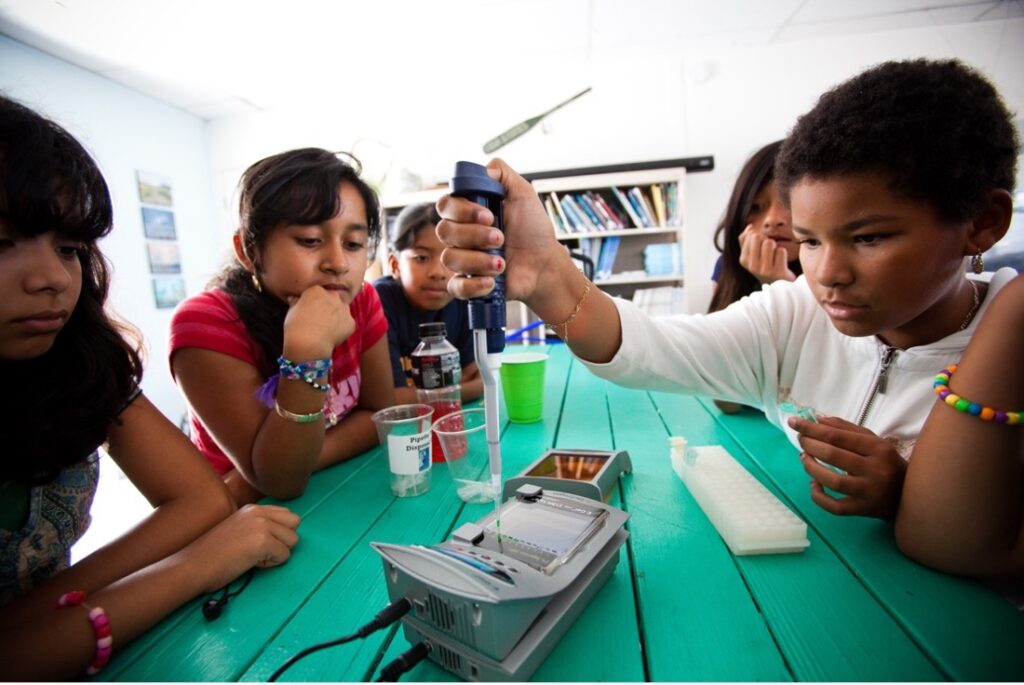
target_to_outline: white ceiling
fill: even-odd
[[[684,43],[697,49],[770,44],[813,37],[1000,20],[1024,16],[1023,0],[977,1],[949,0],[360,0],[0,0],[0,32],[206,119],[277,108],[336,95],[397,88],[426,79],[444,69],[484,83],[502,77],[520,60],[538,64],[586,62],[592,54]]]

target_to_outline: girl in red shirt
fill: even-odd
[[[394,402],[385,320],[375,289],[363,280],[370,253],[380,234],[379,203],[373,191],[359,176],[359,169],[326,150],[307,148],[282,153],[257,162],[244,173],[240,185],[240,226],[233,239],[236,259],[213,282],[213,288],[183,302],[172,319],[170,353],[171,371],[189,403],[193,441],[227,482],[238,502],[255,500],[262,493],[278,499],[291,499],[303,493],[311,472],[358,455],[378,443],[371,413]]]

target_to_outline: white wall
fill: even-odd
[[[710,270],[716,256],[711,240],[738,171],[749,154],[766,142],[783,137],[799,115],[811,107],[823,91],[869,66],[888,59],[957,57],[980,69],[996,83],[1013,111],[1024,111],[1024,19],[831,36],[763,46],[689,49],[686,45],[661,45],[647,49],[595,50],[588,62],[549,56],[543,65],[523,58],[509,66],[505,55],[500,65],[504,86],[467,87],[463,97],[456,79],[439,68],[422,71],[414,62],[407,83],[384,83],[376,93],[346,91],[343,71],[337,85],[347,99],[324,107],[296,106],[293,111],[247,115],[210,123],[211,164],[222,183],[218,191],[224,198],[244,167],[264,154],[307,144],[346,150],[360,137],[389,144],[396,167],[406,165],[433,180],[445,180],[455,159],[484,159],[481,144],[504,129],[591,84],[594,90],[498,153],[519,170],[528,171],[712,154],[716,161],[716,171],[691,175],[687,188],[687,243],[684,251],[690,309],[703,310],[710,298]]]
[[[114,230],[100,245],[114,269],[110,303],[116,313],[142,330],[147,349],[147,361],[143,384],[144,391],[160,410],[177,424],[186,407],[169,374],[167,362],[167,332],[172,309],[155,309],[135,177],[136,170],[154,171],[170,179],[173,191],[173,205],[184,278],[189,294],[200,291],[210,275],[216,271],[223,257],[215,224],[213,183],[210,174],[204,122],[199,118],[0,35],[0,90],[61,124],[83,143],[98,163],[111,190],[114,206]]]
[[[151,352],[145,385],[148,393],[169,416],[178,417],[184,407],[166,372],[166,329],[170,312],[153,309],[134,176],[136,168],[163,173],[173,181],[178,232],[188,293],[197,292],[222,263],[234,221],[233,189],[243,168],[263,156],[300,145],[369,150],[396,170],[405,166],[430,180],[445,180],[455,159],[484,159],[480,145],[503,129],[590,84],[591,92],[500,152],[515,168],[525,171],[713,154],[717,169],[689,177],[687,189],[685,265],[690,308],[703,310],[710,296],[709,274],[716,255],[710,240],[744,158],[762,144],[785,135],[797,116],[809,108],[823,90],[882,60],[917,57],[958,57],[982,70],[998,85],[1012,110],[1024,112],[1024,19],[1008,21],[910,29],[803,40],[758,47],[665,45],[627,50],[595,49],[585,64],[579,57],[558,55],[501,65],[502,87],[491,83],[488,92],[467,86],[468,97],[461,97],[456,81],[439,68],[425,68],[412,59],[407,83],[381,83],[378,89],[347,89],[344,68],[339,70],[335,104],[297,102],[293,108],[205,122],[122,86],[0,36],[0,88],[54,117],[82,139],[99,161],[114,194],[117,228],[103,246],[116,268],[112,301],[117,311],[143,329]],[[399,174],[393,170],[384,189],[393,190]],[[311,97],[328,89],[310,88]]]

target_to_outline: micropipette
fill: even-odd
[[[488,295],[468,301],[469,324],[473,332],[475,358],[481,373],[484,387],[485,432],[488,449],[491,484],[495,493],[496,511],[501,509],[501,455],[498,393],[501,354],[505,346],[505,277],[503,273],[494,278],[495,286]],[[485,167],[471,162],[458,161],[450,185],[452,195],[468,199],[489,209],[494,217],[493,227],[504,231],[502,206],[505,195],[504,187],[488,175]],[[504,246],[488,250],[489,254],[504,258]]]

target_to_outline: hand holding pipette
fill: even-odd
[[[500,357],[505,345],[504,329],[505,323],[505,277],[503,273],[494,277],[494,288],[487,295],[469,300],[468,306],[470,327],[473,331],[475,357],[483,379],[487,442],[492,485],[495,491],[496,506],[500,508],[501,473],[500,429],[498,403]],[[505,196],[505,188],[489,176],[485,167],[471,162],[456,162],[455,171],[450,183],[452,195],[468,199],[487,208],[494,217],[493,227],[503,231],[502,203]],[[498,258],[504,260],[504,247],[496,247],[487,251]]]

